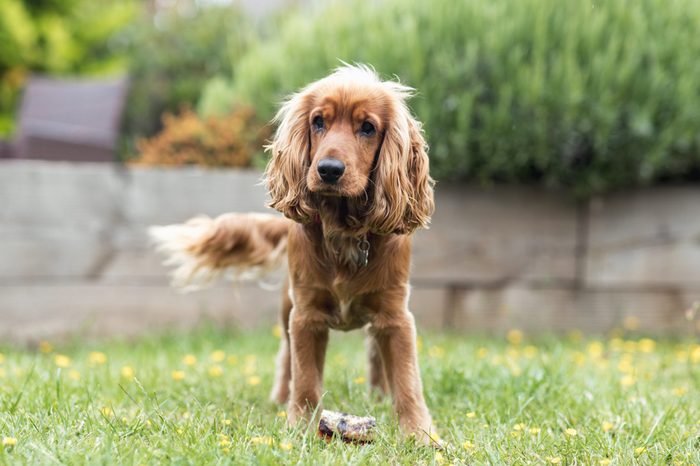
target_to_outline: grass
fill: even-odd
[[[54,348],[45,341],[36,351],[15,347],[0,348],[0,464],[384,464],[700,464],[700,345],[691,341],[656,341],[649,339],[585,339],[576,335],[565,339],[547,338],[531,341],[515,330],[506,339],[447,335],[424,335],[420,341],[420,358],[426,397],[442,438],[450,448],[439,452],[399,436],[389,400],[378,401],[366,393],[364,349],[360,335],[333,334],[327,360],[324,407],[362,415],[371,414],[378,418],[377,442],[362,447],[333,442],[327,444],[304,431],[286,428],[284,408],[268,401],[277,339],[269,330],[248,333],[204,327],[191,333],[154,336],[134,341],[77,341]]]

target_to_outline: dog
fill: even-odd
[[[159,250],[169,256],[167,263],[174,265],[173,280],[175,286],[197,288],[229,273],[236,279],[258,277],[287,264],[288,274],[284,288],[281,322],[284,333],[278,355],[276,378],[271,398],[278,403],[288,403],[288,420],[293,426],[301,419],[311,421],[321,402],[323,367],[330,329],[346,331],[364,327],[368,354],[370,388],[391,396],[401,430],[428,445],[436,435],[424,397],[417,357],[415,322],[408,308],[411,241],[414,230],[427,227],[434,209],[433,188],[427,150],[420,123],[412,116],[406,102],[414,90],[396,81],[383,81],[366,65],[344,65],[328,76],[303,88],[284,103],[273,121],[278,127],[269,149],[271,157],[263,176],[271,199],[268,206],[285,215],[230,213],[214,219],[201,216],[181,225],[154,227],[149,231]]]

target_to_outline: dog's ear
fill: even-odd
[[[308,222],[312,214],[312,210],[309,204],[309,195],[306,185],[306,173],[309,163],[309,127],[308,116],[310,101],[310,96],[307,91],[303,91],[291,97],[281,108],[273,121],[279,125],[273,141],[266,149],[272,153],[264,174],[264,178],[271,198],[268,206],[282,213],[287,217],[298,222]]]
[[[434,209],[433,190],[434,181],[429,177],[429,161],[427,153],[427,145],[423,137],[420,123],[413,117],[403,101],[403,96],[397,96],[394,100],[393,116],[388,123],[379,155],[374,170],[374,198],[368,213],[368,220],[371,230],[380,234],[409,234],[419,227],[427,228]]]

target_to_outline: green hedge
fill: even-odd
[[[597,2],[550,0],[389,0],[369,2],[357,0],[333,3],[311,12],[302,9],[285,20],[280,30],[237,62],[233,91],[237,99],[251,102],[268,118],[284,95],[338,66],[340,61],[370,63],[384,76],[396,75],[419,91],[411,106],[424,122],[431,148],[432,170],[437,179],[476,180],[487,182],[520,182],[570,187],[580,196],[620,187],[696,177],[700,172],[700,3],[695,0],[602,0]]]

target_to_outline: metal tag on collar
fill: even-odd
[[[366,267],[368,264],[370,244],[366,237],[361,238],[358,242],[359,255],[358,264],[361,267]]]

